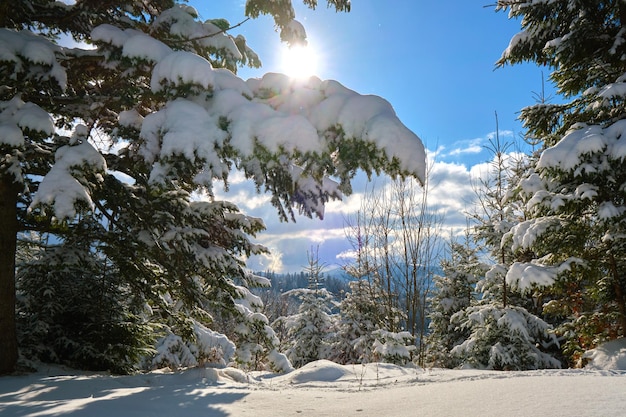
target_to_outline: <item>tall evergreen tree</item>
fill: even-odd
[[[315,249],[315,252],[312,246],[310,250],[311,251],[307,251],[307,256],[308,264],[305,268],[305,271],[308,276],[308,289],[313,290],[317,290],[325,287],[325,278],[323,272],[326,266],[319,258],[319,244]]]
[[[479,245],[491,256],[493,262],[476,283],[475,288],[477,295],[470,305],[452,315],[450,321],[461,334],[467,335],[466,339],[452,348],[450,352],[454,360],[474,366],[496,369],[532,369],[561,366],[559,362],[548,352],[557,341],[551,333],[551,326],[541,318],[541,308],[537,309],[531,293],[511,282],[511,276],[517,272],[516,267],[526,261],[529,254],[505,244],[511,232],[527,217],[524,198],[513,190],[528,164],[528,159],[506,151],[507,145],[500,142],[498,131],[490,146],[493,156],[490,172],[478,191],[479,211],[473,216],[477,223],[474,237]]]
[[[0,122],[0,334],[0,373],[12,371],[17,359],[15,319],[15,254],[17,233],[30,229],[49,231],[63,241],[68,231],[98,224],[98,233],[89,233],[88,245],[114,267],[114,282],[122,282],[137,299],[137,305],[149,304],[157,316],[192,315],[210,323],[210,312],[235,311],[235,300],[242,296],[234,281],[245,276],[242,257],[266,250],[248,240],[263,228],[262,220],[243,215],[235,205],[213,198],[214,182],[221,181],[227,188],[229,172],[239,170],[254,182],[259,191],[268,191],[282,219],[292,219],[296,210],[310,216],[322,214],[324,203],[350,191],[350,180],[358,169],[424,177],[424,150],[420,140],[400,123],[388,102],[376,97],[359,95],[336,82],[313,78],[302,83],[274,73],[246,83],[235,75],[238,65],[260,65],[243,37],[229,35],[229,23],[222,19],[200,21],[194,8],[169,0],[98,2],[81,0],[69,5],[51,0],[21,0],[0,5]],[[246,15],[271,14],[285,42],[304,42],[306,34],[295,18],[291,1],[249,0],[246,4]],[[68,35],[95,48],[67,48],[58,43],[59,35]],[[338,10],[350,10],[348,0],[334,0],[327,2]],[[305,0],[313,8],[318,2]]]
[[[530,136],[541,141],[537,162],[519,181],[518,191],[526,200],[530,218],[513,229],[507,240],[514,250],[526,253],[527,258],[506,275],[512,284],[526,289],[538,286],[548,286],[542,296],[547,300],[546,309],[560,326],[559,333],[566,338],[566,351],[572,364],[576,363],[582,352],[602,341],[626,335],[626,232],[626,170],[624,166],[626,133],[626,77],[626,3],[622,1],[597,1],[561,0],[546,2],[499,0],[498,9],[508,10],[512,17],[521,18],[522,31],[514,37],[498,63],[502,65],[530,61],[552,68],[551,79],[564,99],[562,104],[540,103],[522,110],[521,117]]]

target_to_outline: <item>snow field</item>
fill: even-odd
[[[329,361],[316,361],[285,375],[254,372],[245,373],[237,369],[192,368],[181,372],[158,371],[130,376],[79,373],[59,368],[49,368],[32,375],[0,378],[0,413],[3,417],[24,416],[86,416],[93,417],[116,416],[220,417],[229,416],[362,416],[366,417],[391,416],[399,417],[422,416],[623,416],[626,409],[626,371],[612,370],[550,370],[515,372],[472,370],[425,369],[373,363],[365,365],[339,365]]]

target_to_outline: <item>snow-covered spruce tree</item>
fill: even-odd
[[[297,297],[301,303],[298,309],[298,313],[292,316],[279,318],[287,328],[286,353],[287,357],[293,365],[298,368],[310,362],[328,358],[330,354],[330,343],[333,333],[333,320],[330,314],[334,297],[325,289],[312,290],[303,288],[291,290],[285,293],[286,297]]]
[[[248,273],[246,285],[240,286],[240,290],[245,296],[235,301],[240,318],[234,329],[233,340],[236,341],[237,349],[235,353],[235,361],[238,365],[247,370],[271,370],[277,372],[287,372],[293,369],[287,357],[279,351],[280,342],[266,315],[261,312],[263,304],[260,298],[250,292],[248,288],[269,287],[270,283],[269,279],[249,274]]]
[[[180,313],[179,309],[186,309],[185,304],[173,299],[166,294],[167,304],[170,309],[165,325],[164,335],[156,342],[156,353],[144,357],[141,365],[145,369],[167,366],[174,369],[181,367],[197,366],[209,363],[220,365],[227,365],[234,362],[246,369],[271,369],[275,371],[286,371],[291,369],[289,362],[277,350],[279,342],[265,315],[258,312],[262,306],[261,300],[249,291],[254,288],[269,286],[269,280],[247,272],[236,286],[239,298],[235,299],[233,307],[218,308],[209,305],[205,308],[211,313],[209,318],[206,310],[196,314]],[[201,323],[202,319],[211,324],[214,329],[210,329]]]
[[[463,364],[478,368],[502,370],[522,370],[560,367],[560,362],[544,350],[556,342],[555,338],[549,332],[551,326],[522,307],[510,306],[503,308],[496,304],[488,302],[472,306],[452,316],[451,321],[457,323],[461,330],[469,332],[469,337],[452,349],[451,353]]]
[[[155,352],[142,358],[141,368],[150,369],[168,367],[173,370],[183,367],[194,367],[207,364],[227,366],[235,355],[235,344],[225,335],[210,329],[192,318],[192,335],[186,335],[185,339],[173,332],[168,328],[156,343]]]
[[[315,290],[325,288],[325,279],[323,273],[326,266],[319,258],[319,244],[314,251],[313,246],[307,253],[307,258],[308,264],[305,268],[304,272],[308,275],[308,289]]]
[[[324,203],[351,191],[349,182],[359,167],[369,173],[381,170],[392,174],[424,176],[424,150],[420,140],[400,123],[389,103],[377,97],[359,95],[336,82],[312,78],[304,82],[273,74],[246,82],[233,75],[240,64],[260,64],[243,37],[230,35],[225,19],[200,21],[195,9],[169,0],[102,2],[79,1],[70,5],[50,0],[21,0],[0,6],[1,81],[0,96],[0,146],[3,154],[0,165],[0,320],[0,373],[13,370],[17,357],[15,321],[15,250],[17,233],[30,228],[50,231],[82,224],[88,217],[104,228],[91,247],[105,257],[141,306],[148,304],[159,317],[172,314],[167,298],[184,304],[178,313],[207,317],[202,311],[233,309],[240,294],[233,281],[244,274],[242,256],[265,250],[248,240],[263,228],[263,221],[243,215],[234,204],[211,197],[216,179],[227,185],[229,172],[240,169],[260,190],[269,192],[281,218],[290,219],[296,210],[310,216],[322,214]],[[304,40],[305,32],[294,18],[291,1],[249,0],[246,5],[246,15],[272,14],[283,39],[293,43]],[[89,48],[59,46],[57,34],[64,34],[91,44]],[[329,1],[338,10],[349,10],[349,1]],[[339,179],[338,183],[328,180],[329,175]],[[318,2],[304,1],[313,8]]]
[[[338,363],[345,364],[367,363],[375,361],[374,352],[376,339],[375,332],[379,330],[387,330],[388,319],[387,315],[388,309],[384,302],[385,298],[378,283],[372,283],[365,279],[348,282],[351,290],[339,304],[339,313],[336,317],[336,331],[333,338],[330,359]],[[396,320],[399,321],[400,312],[395,311]]]
[[[90,250],[90,245],[78,238],[81,234],[77,233],[59,245],[31,239],[27,242],[22,241],[20,247],[28,246],[32,248],[24,261],[20,262],[17,274],[18,304],[19,341],[24,359],[40,359],[47,362],[62,363],[89,369],[108,369],[120,373],[128,372],[141,356],[148,354],[152,348],[150,335],[157,330],[133,306],[133,295],[125,285],[118,281],[120,276],[107,265],[106,259]]]
[[[416,350],[415,338],[409,331],[392,332],[382,329],[380,329],[373,332],[374,339],[373,348],[373,359],[377,362],[381,362],[390,363],[398,365],[405,365],[412,360],[412,352]]]
[[[503,271],[513,261],[513,255],[509,249],[501,245],[502,237],[516,224],[523,219],[523,211],[519,208],[517,200],[509,198],[509,191],[517,173],[523,170],[524,163],[526,157],[511,151],[512,143],[502,141],[499,134],[496,114],[496,134],[490,139],[487,148],[492,156],[486,171],[482,173],[475,183],[474,188],[477,199],[476,209],[469,215],[475,224],[473,237],[481,251],[485,252],[492,260],[492,272],[481,281],[481,287],[479,291],[495,301],[499,301],[504,308],[510,303],[510,292],[504,277],[499,271]]]
[[[453,360],[476,367],[495,369],[512,369],[519,370],[558,367],[560,363],[547,351],[557,344],[554,335],[550,333],[551,326],[534,312],[533,294],[510,284],[509,272],[515,271],[514,267],[529,255],[524,251],[519,251],[504,243],[509,232],[526,218],[525,199],[512,191],[519,177],[524,173],[529,160],[505,153],[506,145],[502,145],[497,134],[491,148],[494,155],[490,172],[477,191],[480,210],[472,216],[477,222],[474,237],[482,249],[492,257],[492,264],[476,283],[476,301],[451,316],[450,322],[468,337],[450,350]]]
[[[451,355],[451,349],[465,341],[470,335],[466,329],[462,329],[457,322],[452,321],[452,317],[458,312],[463,311],[475,303],[475,285],[479,278],[485,275],[487,265],[479,261],[476,248],[471,246],[469,234],[467,234],[465,242],[450,242],[448,257],[441,261],[442,274],[434,276],[435,294],[430,300],[431,309],[429,327],[430,332],[427,341],[427,356],[426,361],[433,366],[451,368],[460,365],[458,357]]]
[[[512,285],[527,289],[539,285],[549,288],[542,294],[549,301],[544,308],[557,321],[559,334],[566,338],[565,349],[570,364],[576,364],[582,352],[606,340],[624,336],[626,332],[626,194],[625,142],[626,8],[625,2],[559,0],[548,2],[514,1],[500,0],[497,8],[509,10],[511,17],[522,17],[522,31],[511,40],[499,63],[503,65],[529,61],[548,66],[553,70],[550,77],[565,100],[563,104],[539,104],[522,109],[521,117],[530,136],[540,140],[542,145],[537,162],[519,182],[518,192],[526,197],[530,218],[512,230],[508,240],[516,249],[532,255],[527,261],[515,265],[516,272],[507,275]]]

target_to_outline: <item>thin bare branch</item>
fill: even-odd
[[[240,22],[234,25],[227,28],[211,34],[187,39],[177,39],[179,40],[171,39],[166,40],[170,43],[177,44],[192,42],[204,39],[213,37],[227,32],[242,25],[252,18],[248,17]]]

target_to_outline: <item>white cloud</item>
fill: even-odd
[[[251,181],[229,182],[229,190],[225,192],[219,182],[215,183],[214,190],[216,200],[225,200],[235,204],[244,212],[258,217],[264,217],[270,209],[274,212],[276,211],[271,204],[271,195],[263,193],[257,193],[254,186]],[[240,179],[235,176],[235,179]]]
[[[495,131],[487,133],[484,137],[460,140],[453,143],[451,150],[446,151],[447,147],[439,147],[435,152],[437,156],[441,158],[452,157],[458,157],[472,155],[477,155],[488,150],[491,145],[491,141],[495,140],[497,134],[502,143],[509,143],[515,138],[515,133],[511,130],[500,130],[497,132]]]
[[[483,140],[482,138],[477,138],[469,140],[457,142],[455,145],[458,145],[453,150],[442,156],[459,156],[465,154],[476,154],[480,153],[484,151]]]
[[[243,183],[249,181],[246,177],[244,172],[242,171],[236,170],[238,171],[233,171],[229,174],[228,181],[229,185],[235,185]]]
[[[492,161],[488,161],[479,164],[473,165],[470,169],[469,174],[472,180],[473,181],[477,181],[481,180],[486,181],[488,178],[490,173],[493,170]]]
[[[353,249],[348,249],[337,254],[336,257],[340,262],[344,262],[348,263],[352,262],[357,259],[357,253],[358,252]]]
[[[349,196],[344,196],[342,200],[337,200],[331,201],[326,205],[325,212],[325,217],[331,214],[339,214],[348,215],[354,213],[358,211],[361,205],[361,201],[363,197],[363,193],[359,192],[358,193],[354,193]]]
[[[479,180],[486,181],[494,174],[494,170],[496,170],[496,156],[492,155],[492,160],[473,165],[470,170],[470,175],[473,181]],[[509,152],[504,154],[502,163],[507,169],[511,169],[515,167],[523,160],[528,157],[523,153],[513,151],[515,152]]]
[[[285,268],[282,260],[283,256],[282,252],[278,250],[273,250],[270,248],[270,254],[255,255],[248,259],[247,266],[254,271],[272,271],[277,272],[285,270]]]
[[[276,209],[270,204],[270,195],[257,193],[251,181],[244,181],[243,177],[235,177],[229,193],[219,189],[220,198],[236,203],[245,214],[262,218],[266,225],[266,231],[259,233],[254,241],[267,247],[273,252],[268,256],[253,256],[248,263],[250,268],[256,270],[273,270],[277,272],[294,272],[302,270],[307,264],[307,251],[319,245],[320,260],[331,268],[347,264],[354,256],[354,250],[346,235],[345,227],[350,218],[361,209],[363,195],[372,190],[373,184],[368,182],[365,174],[358,174],[353,183],[353,194],[345,197],[340,201],[332,201],[327,204],[323,220],[297,216],[295,222],[280,222]],[[491,161],[475,164],[471,166],[456,162],[439,161],[435,160],[430,172],[429,207],[434,211],[445,216],[442,231],[446,234],[461,235],[467,227],[467,214],[475,209],[476,199],[475,188],[479,178],[486,179],[491,171]],[[507,154],[507,163],[512,164],[521,154]],[[386,182],[384,178],[377,178],[374,186],[383,187]],[[427,153],[431,161],[444,148],[440,147],[437,151]]]
[[[507,141],[514,138],[515,134],[512,130],[499,130],[498,132],[494,131],[487,134],[486,137],[489,141],[496,139],[497,135],[498,136],[502,139],[507,139]]]

